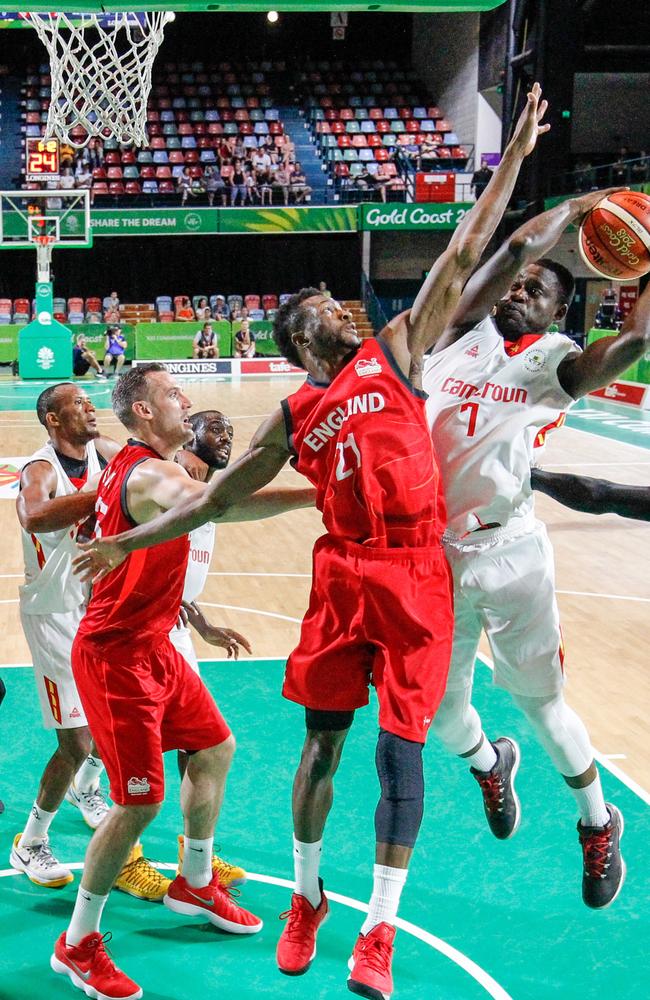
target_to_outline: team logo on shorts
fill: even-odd
[[[355,363],[355,370],[358,376],[363,377],[371,375],[379,374],[383,371],[381,366],[375,357],[367,360],[361,359]]]
[[[127,794],[136,796],[148,794],[151,790],[149,781],[144,777],[142,778],[132,777],[128,779],[127,788]]]
[[[546,361],[546,351],[536,347],[526,352],[523,356],[524,367],[529,371],[536,374],[544,368]]]

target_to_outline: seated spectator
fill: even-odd
[[[106,377],[93,351],[88,348],[86,343],[86,339],[83,334],[79,334],[75,339],[75,343],[73,347],[73,374],[78,377],[84,377],[92,366],[95,377],[103,379]]]
[[[195,335],[193,343],[193,358],[219,358],[219,353],[218,342],[211,323],[204,323],[202,329]]]
[[[214,313],[214,317],[215,321],[226,320],[230,319],[230,310],[223,295],[217,295],[215,300]]]
[[[629,152],[626,147],[620,147],[618,158],[612,165],[612,173],[611,182],[613,186],[626,185],[629,181]]]
[[[379,163],[374,178],[374,183],[380,194],[381,201],[385,203],[387,200],[387,192],[390,192],[404,189],[404,183],[401,177],[392,175],[388,169],[387,163]]]
[[[240,206],[244,205],[248,202],[249,192],[246,181],[246,175],[243,162],[237,158],[234,162],[232,174],[230,178],[231,206],[235,205],[238,197]]]
[[[283,163],[276,169],[272,185],[274,189],[282,192],[283,203],[286,207],[289,202],[289,190],[291,183],[291,177],[288,166]]]
[[[196,309],[196,320],[210,320],[212,317],[212,312],[205,297],[199,299]]]
[[[630,170],[632,183],[643,183],[648,180],[650,169],[650,158],[645,151],[641,150],[637,158],[632,162]]]
[[[296,161],[290,174],[290,190],[293,195],[296,204],[300,204],[304,203],[305,199],[311,195],[312,188],[307,185],[305,176],[302,170],[300,162]]]
[[[119,326],[111,326],[106,330],[105,345],[104,372],[108,375],[112,375],[112,363],[115,362],[115,375],[119,374],[125,362],[125,354],[127,342]]]
[[[61,190],[71,190],[75,188],[75,179],[72,167],[69,166],[62,169],[58,184]]]
[[[78,189],[90,189],[92,186],[92,173],[86,162],[79,159],[75,173],[75,187]]]
[[[205,189],[208,195],[208,202],[211,207],[214,203],[215,195],[219,194],[221,201],[221,205],[225,206],[227,202],[227,190],[226,185],[220,173],[212,165],[207,164],[204,174],[204,183]]]
[[[253,153],[252,160],[252,169],[255,171],[267,172],[271,165],[271,158],[265,147],[266,146],[261,146]]]
[[[60,166],[66,169],[74,166],[74,157],[75,151],[69,143],[64,141],[60,143],[59,152]]]
[[[185,165],[183,168],[182,174],[177,178],[177,189],[180,194],[181,192],[181,206],[184,206],[190,196],[194,197],[195,193],[193,189],[193,179],[191,176],[189,166]]]
[[[240,328],[235,335],[234,340],[234,356],[237,358],[251,358],[255,356],[255,343],[254,336],[250,329],[250,323],[248,319],[242,319]]]
[[[267,170],[255,168],[255,188],[261,205],[267,204],[272,205],[272,169],[273,165],[272,162]]]
[[[175,317],[176,321],[195,321],[195,316],[194,311],[190,299],[186,296],[181,296],[176,308],[176,313]]]
[[[419,151],[415,156],[417,170],[426,170],[430,168],[433,162],[438,159],[437,149],[440,144],[439,140],[434,140],[430,134],[425,134],[425,138],[419,147]]]
[[[95,168],[102,166],[104,161],[103,141],[98,138],[92,138],[79,154],[81,161],[87,165],[91,171]]]
[[[260,192],[257,183],[256,175],[247,167],[245,171],[245,180],[249,204],[253,204],[258,202],[260,198]]]
[[[332,294],[330,290],[328,289],[325,281],[321,280],[318,287],[319,288],[319,292],[322,296],[330,298]]]
[[[120,323],[120,301],[116,291],[112,291],[107,299],[104,300],[104,319],[107,323],[111,324]]]

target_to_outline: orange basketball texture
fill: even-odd
[[[613,280],[634,279],[650,271],[650,196],[637,191],[622,191],[604,198],[583,220],[579,233],[579,250],[586,265],[598,276]]]

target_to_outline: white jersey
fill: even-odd
[[[190,548],[183,594],[183,601],[190,603],[198,598],[202,592],[206,583],[215,542],[215,530],[216,526],[214,522],[208,522],[193,530],[189,535]]]
[[[503,338],[489,316],[454,344],[426,358],[422,385],[428,394],[426,407],[446,500],[448,516],[447,538],[460,539],[484,525],[504,526],[513,519],[532,516],[534,503],[530,483],[530,469],[535,450],[543,446],[547,432],[563,423],[565,411],[575,402],[562,388],[557,377],[558,366],[565,357],[580,350],[568,337],[558,333],[545,334],[510,356],[506,352]]]
[[[19,588],[21,614],[39,615],[72,611],[88,601],[89,587],[72,572],[71,559],[79,553],[75,546],[79,524],[54,531],[39,533],[30,533],[21,528],[25,573],[25,584]],[[46,461],[53,467],[56,477],[55,498],[79,492],[65,472],[50,441],[49,442],[31,457],[26,465],[35,461]],[[90,442],[86,445],[87,469],[87,479],[102,471],[94,443]]]

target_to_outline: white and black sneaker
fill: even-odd
[[[85,821],[92,830],[96,829],[111,809],[100,786],[93,790],[85,792],[78,792],[75,788],[73,780],[66,792],[65,800],[79,809]]]
[[[58,861],[53,854],[47,838],[40,842],[27,846],[18,847],[22,832],[15,836],[10,856],[10,864],[14,869],[24,872],[31,881],[40,886],[55,888],[63,886],[73,881],[73,873]]]
[[[582,897],[585,904],[591,908],[604,908],[612,904],[622,888],[626,873],[626,867],[620,851],[620,842],[624,829],[624,822],[622,814],[613,804],[605,803],[611,818],[604,827],[585,827],[579,822],[577,827],[583,854],[583,862]]]
[[[490,772],[480,772],[473,768],[469,769],[481,788],[486,818],[491,831],[496,838],[504,840],[509,838],[517,831],[520,821],[520,803],[514,788],[514,781],[520,762],[520,754],[519,745],[512,739],[503,737],[498,739],[492,744],[497,754],[497,762]]]

